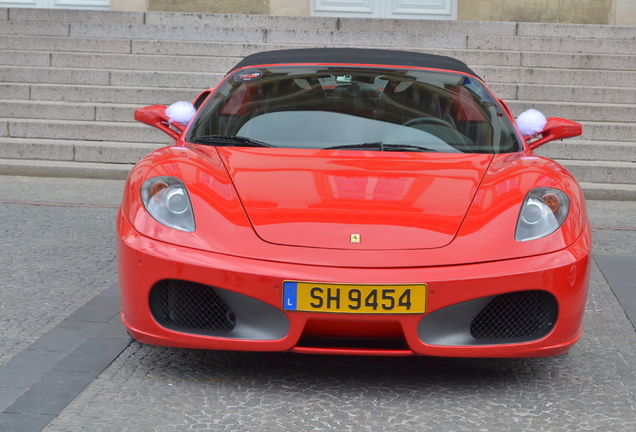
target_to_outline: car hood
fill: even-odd
[[[440,248],[449,244],[458,232],[483,177],[492,159],[492,154],[453,154],[291,149],[263,149],[219,147],[218,151],[228,171],[247,214],[258,236],[268,243],[291,246],[338,249],[380,250]]]

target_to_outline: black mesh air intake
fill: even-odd
[[[193,330],[209,330],[229,332],[236,326],[236,319],[234,313],[216,293],[212,287],[206,285],[180,280],[164,280],[155,285],[150,294],[150,307],[153,317],[164,327],[182,331]]]
[[[470,327],[471,336],[479,340],[495,340],[521,338],[528,338],[537,339],[549,334],[556,322],[558,310],[556,301],[553,295],[545,291],[534,290],[516,292],[500,295],[493,299],[473,320]]]

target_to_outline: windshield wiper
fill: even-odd
[[[372,149],[382,151],[412,151],[433,152],[437,152],[437,150],[432,149],[422,146],[407,144],[392,144],[381,142],[372,142],[369,143],[341,145],[325,148],[328,149]]]
[[[228,146],[260,147],[276,147],[276,146],[260,141],[245,137],[239,136],[213,135],[205,135],[197,137],[192,140],[194,143],[209,144],[214,144]]]

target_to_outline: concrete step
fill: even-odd
[[[146,144],[127,142],[99,142],[93,141],[38,139],[26,138],[6,138],[0,138],[0,159],[35,160],[64,161],[108,163],[134,164],[151,151],[164,146],[164,144]]]
[[[19,35],[15,36],[5,35],[0,39],[0,50],[36,51],[59,52],[82,52],[105,53],[131,53],[131,41],[123,39],[110,40],[101,38],[97,39],[62,37],[31,36]]]
[[[562,117],[573,121],[620,122],[636,122],[636,104],[591,103],[530,101],[520,100],[512,100],[506,102],[516,116],[528,109],[533,108],[540,111],[547,117]]]
[[[24,66],[47,67],[51,65],[51,53],[39,51],[38,52],[30,51],[19,51],[11,50],[9,51],[5,50],[0,52],[0,65]]]
[[[504,22],[422,20],[370,19],[361,18],[289,17],[254,15],[191,14],[187,13],[166,13],[148,12],[146,16],[146,24],[153,25],[192,27],[221,27],[225,26],[233,28],[266,28],[272,30],[303,30],[353,32],[366,32],[373,31],[383,33],[456,34],[476,34],[513,36],[516,31],[516,23]]]
[[[0,100],[0,118],[50,119],[55,120],[81,120],[86,121],[95,120],[95,106],[90,106],[84,103],[49,102],[16,100]]]
[[[234,28],[203,27],[199,28],[171,26],[145,25],[119,25],[71,23],[68,35],[81,38],[85,37],[92,38],[127,39],[158,40],[206,41],[211,40],[219,42],[242,42],[249,41],[253,43],[263,43],[267,42],[268,31],[261,28],[252,29]],[[31,24],[26,22],[14,24]]]
[[[197,93],[206,89],[216,86],[224,77],[225,73],[184,72],[164,72],[142,71],[111,71],[111,85],[116,86],[128,87],[132,86],[173,89],[177,88],[182,89],[195,89]]]
[[[95,121],[112,122],[130,122],[134,117],[134,111],[141,106],[137,104],[102,104],[98,105],[95,105]]]
[[[264,51],[277,50],[294,48],[300,48],[298,45],[244,42],[236,42],[232,43],[211,41],[184,41],[162,40],[131,40],[131,50],[132,54],[198,56],[221,57],[237,57],[242,58],[248,55]],[[319,47],[322,45],[308,45],[305,47]]]
[[[636,69],[636,55],[632,55],[622,54],[618,55],[612,54],[599,54],[583,53],[579,54],[563,53],[535,52],[522,52],[521,57],[521,66],[533,68],[560,69],[589,69],[597,71],[619,70],[622,71],[632,71]]]
[[[458,49],[467,49],[467,36],[452,34],[426,34],[359,32],[314,31],[308,30],[279,30],[206,27],[195,28],[145,25],[141,26],[76,24],[71,23],[70,28],[70,35],[75,37],[129,39],[202,41],[233,42],[243,43],[247,41],[254,43],[292,44],[334,46],[401,47],[420,47]]]
[[[40,36],[70,36],[70,24],[66,22],[32,22],[10,21],[4,21],[0,20],[0,35],[17,35]]]
[[[191,42],[157,41],[132,41],[133,46],[128,48],[128,52],[105,53],[96,51],[79,52],[77,48],[72,52],[41,51],[35,38],[31,38],[29,48],[25,50],[8,48],[0,51],[0,65],[13,66],[30,66],[68,68],[83,68],[172,71],[226,72],[245,56],[257,52],[279,49],[305,48],[310,46],[289,44],[227,44],[196,42],[193,47]],[[522,53],[517,52],[495,51],[456,50],[433,48],[421,48],[405,47],[406,51],[421,52],[454,57],[470,65],[499,66],[521,66]],[[84,38],[69,38],[68,41],[76,41],[78,46],[83,47]],[[161,48],[165,44],[169,49]],[[235,51],[232,46],[237,46]]]
[[[43,63],[53,62],[53,67],[42,63],[43,67],[7,65],[0,65],[0,81],[22,83],[46,83],[92,85],[106,85],[115,84],[111,77],[116,81],[119,73],[127,74],[131,71],[178,72],[184,76],[198,73],[223,75],[239,61],[239,57],[208,57],[140,55],[70,53],[38,53],[36,57],[20,56],[24,63],[36,63],[38,58]],[[580,101],[630,103],[634,101],[628,96],[624,101],[616,100],[617,93],[633,90],[632,84],[636,78],[636,71],[605,71],[601,74],[597,71],[560,69],[556,70],[498,66],[482,66],[468,62],[478,75],[489,84],[512,84],[519,83],[519,88],[527,90],[517,98],[523,98],[528,91],[543,89],[547,86],[557,86],[557,89],[551,89],[548,93],[552,94],[556,90],[556,96],[544,100],[558,100],[575,91],[579,94],[578,99],[564,99],[562,100]],[[490,56],[490,52],[484,53],[471,52],[460,50],[432,50],[417,50],[452,56],[468,61],[473,56],[475,61],[492,62],[515,62],[514,55]],[[174,87],[195,85],[198,89],[200,81],[191,77],[185,80],[191,84],[173,83]],[[625,87],[617,90],[613,90],[606,96],[602,95],[606,88]],[[585,99],[580,98],[586,92],[590,93]],[[538,97],[527,96],[528,100],[534,100]],[[580,86],[572,86],[572,82],[578,82]],[[215,77],[213,83],[219,82]],[[544,97],[541,93],[539,100]]]
[[[7,83],[11,82],[20,84],[25,83],[69,84],[76,85],[97,85],[106,86],[110,84],[110,71],[105,70],[83,69],[57,68],[48,67],[44,68],[39,68],[19,66],[0,66],[0,82]]]
[[[28,100],[30,97],[30,86],[27,84],[9,83],[11,84],[0,83],[0,93],[4,99],[24,100]]]
[[[80,162],[58,161],[32,160],[4,159],[0,159],[0,175],[24,176],[45,177],[76,178],[108,179],[119,180],[125,180],[134,164],[113,164]]]
[[[228,59],[219,68],[215,58],[189,57],[194,60],[190,65],[196,63],[203,72],[185,68],[179,69],[181,63],[189,63],[177,56],[171,56],[168,62],[164,64],[162,56],[148,56],[149,60],[144,64],[139,64],[136,70],[107,68],[111,62],[117,66],[118,58],[94,59],[88,54],[79,54],[82,68],[75,68],[72,61],[77,54],[70,54],[64,60],[68,67],[48,67],[0,66],[0,82],[94,85],[114,86],[141,85],[148,87],[167,87],[203,89],[216,85],[226,72],[238,62],[238,58]],[[525,94],[528,100],[548,100],[557,101],[632,104],[635,100],[631,84],[636,82],[636,72],[617,72],[616,80],[611,81],[613,72],[554,70],[549,75],[546,70],[536,69],[534,74],[526,73],[528,69],[520,68],[492,67],[470,65],[493,90],[506,88],[506,94],[497,94],[505,100],[524,99]],[[607,82],[603,85],[597,77],[588,82],[580,77],[584,75],[607,78]],[[135,56],[123,56],[127,63],[134,63]],[[573,87],[570,82],[578,82],[587,84],[583,87]],[[97,67],[105,67],[105,69],[88,69],[84,67]],[[153,70],[152,64],[158,65],[157,70]],[[521,91],[517,93],[517,82]],[[161,69],[177,69],[175,71]]]
[[[182,55],[225,57],[244,57],[259,51],[287,49],[299,46],[295,44],[267,44],[176,41],[135,40],[119,39],[25,36],[5,36],[0,39],[0,50],[111,53],[127,54]],[[521,51],[527,54],[536,51],[547,56],[549,60],[543,60],[551,69],[556,63],[570,67],[576,62],[586,61],[587,54],[602,54],[601,61],[609,54],[636,55],[636,45],[628,40],[518,37],[483,35],[470,35],[468,37],[468,53],[476,51],[505,51],[508,58],[515,53],[515,61],[498,61],[488,63],[477,55],[473,58],[465,57],[467,63],[488,65],[521,65]],[[583,59],[564,57],[562,53],[584,53]],[[603,69],[607,62],[599,61],[597,57],[594,61]],[[621,69],[625,66],[610,65],[609,69]],[[412,48],[410,50],[426,52],[431,50]],[[527,56],[527,61],[537,61],[533,57]],[[618,63],[628,61],[619,57]],[[441,55],[454,55],[450,53]],[[322,45],[310,45],[317,47]]]
[[[170,41],[132,40],[132,52],[142,54],[190,56],[188,55],[218,57],[236,56],[241,58],[254,53],[273,50],[323,47],[324,45],[316,44],[312,45],[257,43],[228,43],[206,42]],[[471,65],[493,65],[512,66],[521,64],[521,54],[512,52],[481,51],[454,49],[407,47],[396,47],[396,49],[407,51],[422,52],[455,57]]]
[[[258,52],[274,50],[320,47],[325,45],[274,44],[266,43],[256,44],[174,41],[148,41],[132,40],[132,52],[145,55],[188,56],[223,57],[232,57],[239,59],[251,54]],[[458,49],[409,47],[395,47],[395,49],[407,51],[420,52],[455,57],[470,65],[509,66],[521,66],[521,53],[517,52],[495,51],[482,51]]]
[[[70,35],[75,37],[108,38],[198,41],[214,40],[220,42],[243,42],[262,43],[349,46],[360,46],[421,47],[459,49],[467,49],[469,45],[466,31],[454,33],[426,32],[429,22],[424,26],[420,25],[420,31],[411,33],[399,30],[394,32],[383,32],[368,28],[347,31],[307,30],[303,28],[289,29],[248,28],[204,26],[198,27],[194,33],[191,27],[177,26],[173,23],[166,25],[94,25],[78,23],[71,23]],[[552,62],[564,63],[565,60],[555,55]],[[562,46],[561,50],[575,53],[579,47],[568,49]],[[616,68],[626,67],[619,60],[614,60]],[[534,58],[529,55],[529,62]]]
[[[219,50],[219,44],[199,43],[196,48],[207,48],[207,55],[188,55],[178,54],[177,48],[175,54],[105,53],[4,50],[0,51],[0,65],[9,66],[27,66],[81,69],[138,70],[205,72],[225,73],[243,58],[239,55],[228,57],[217,56],[221,50],[230,52],[228,45]],[[439,49],[431,48],[423,49],[406,47],[405,51],[421,52],[454,57],[470,65],[495,66],[521,66],[521,53],[498,51],[478,51]],[[251,44],[252,52],[267,51],[273,49],[269,44]],[[308,46],[292,45],[275,45],[274,48],[283,49],[304,48]],[[179,47],[186,47],[189,42],[180,42]],[[154,47],[161,46],[157,42]],[[169,42],[173,47],[175,42]]]
[[[572,39],[576,38],[589,39],[636,39],[636,31],[633,27],[597,25],[552,24],[501,22],[379,19],[312,17],[291,17],[259,15],[204,14],[159,12],[128,12],[34,9],[2,9],[7,15],[6,19],[11,21],[104,24],[166,26],[190,28],[221,27],[245,29],[262,28],[273,30],[299,30],[320,31],[365,32],[373,31],[383,33],[392,32],[396,33],[485,35],[489,38],[496,37],[530,37]]]
[[[474,71],[483,79],[487,82],[508,83],[538,84],[549,85],[566,85],[572,88],[580,86],[625,87],[633,87],[636,80],[636,70],[628,71],[604,71],[600,74],[598,70],[555,68],[515,67],[509,67],[501,66],[497,67],[485,66],[475,66]]]
[[[0,13],[0,20],[15,22],[76,23],[92,24],[174,26],[188,28],[223,27],[248,29],[253,28],[265,28],[273,30],[295,30],[361,32],[375,31],[383,33],[392,32],[402,33],[453,34],[465,34],[495,36],[551,37],[555,38],[636,39],[636,30],[632,27],[621,26],[553,24],[501,22],[416,20],[310,17],[290,17],[258,15],[204,14],[187,13],[90,11],[55,9],[35,9],[1,8]]]
[[[35,85],[50,84],[94,86],[121,86],[132,87],[139,86],[146,87],[185,88],[202,90],[215,86],[223,77],[229,68],[220,73],[200,72],[148,71],[136,71],[108,69],[83,69],[48,67],[40,68],[18,66],[0,66],[0,81],[6,84],[0,84],[4,87],[13,82],[18,87],[31,82]],[[0,97],[8,99],[13,98],[2,94]],[[157,62],[162,61],[158,56]],[[212,64],[214,60],[208,60]]]
[[[500,97],[505,100],[543,101],[554,102],[606,103],[627,104],[633,104],[636,99],[636,87],[600,87],[577,85],[576,86],[540,84],[526,84],[521,82],[517,85],[502,85],[496,82],[487,81],[490,88],[497,92],[500,88],[502,92]]]
[[[564,167],[580,182],[595,183],[602,183],[625,184],[636,185],[636,163],[631,162],[611,161],[587,161],[577,160],[555,159]]]
[[[177,71],[225,73],[241,60],[240,56],[227,57],[189,56],[178,55],[118,54],[72,53],[40,53],[48,55],[46,59],[41,57],[20,56],[12,61],[19,62],[30,62],[37,66],[50,66],[45,63],[50,55],[50,65],[54,67],[112,69],[166,71]],[[521,54],[513,52],[453,50],[428,48],[430,49],[411,49],[412,51],[423,52],[454,57],[470,65],[509,66],[519,66],[521,62]],[[296,45],[284,45],[285,49],[305,47]],[[271,48],[266,44],[262,44],[263,51]],[[0,65],[3,59],[0,51]]]
[[[140,105],[130,104],[98,104],[90,102],[41,101],[17,100],[0,100],[0,118],[29,119],[71,120],[86,121],[97,121],[130,122],[133,117],[134,111]]]
[[[564,24],[542,23],[518,22],[516,36],[543,37],[570,38],[618,39],[629,40],[636,40],[636,27],[632,26],[591,25],[583,24]]]
[[[0,9],[0,16],[5,13],[5,19],[13,21],[29,21],[135,25],[176,26],[188,28],[215,27],[242,28],[266,28],[272,30],[302,30],[325,31],[364,31],[443,34],[477,34],[514,36],[517,24],[509,22],[494,22],[399,20],[383,19],[310,17],[227,14],[208,14],[157,12],[127,12],[64,10],[16,9]]]
[[[29,86],[31,100],[81,102],[90,101],[97,103],[132,104],[142,106],[158,104],[168,105],[174,102],[183,100],[192,101],[200,94],[200,90],[172,88],[106,86],[56,85],[43,84],[39,85],[33,84]]]
[[[145,17],[145,13],[141,12],[130,12],[87,10],[65,9],[16,8],[0,8],[0,17],[4,12],[7,20],[12,21],[47,22],[68,23],[72,22],[79,23],[106,24],[117,24],[140,25],[144,23]]]
[[[636,56],[580,55],[573,54],[566,56],[548,53],[528,53],[429,48],[425,49],[405,47],[405,49],[455,57],[469,64],[486,82],[567,85],[576,82],[590,86],[631,86],[636,76]],[[188,42],[166,42],[167,48],[162,50],[162,43],[157,41],[138,44],[135,40],[132,54],[121,54],[4,50],[0,51],[0,66],[34,66],[70,69],[97,69],[208,72],[224,73],[240,60],[241,54],[230,57],[220,57],[216,54],[231,54],[231,46],[220,49],[221,43],[198,43],[189,49],[191,54],[202,48],[207,48],[206,56],[176,55],[181,51],[187,51]],[[290,44],[270,46],[266,44],[237,44],[245,54],[265,50],[298,47]],[[8,69],[4,73],[7,81],[12,81],[11,71],[21,74],[25,71]],[[42,71],[36,70],[32,79],[42,81]],[[622,69],[601,74],[598,70]],[[560,65],[557,71],[550,69],[555,65]],[[84,77],[80,80],[84,83],[91,78]],[[573,64],[567,65],[567,59],[572,59]],[[152,53],[141,55],[139,51]],[[61,76],[57,82],[65,80]],[[174,55],[163,54],[167,51]]]
[[[80,53],[52,53],[51,58],[51,66],[61,68],[87,68],[115,70],[137,70],[160,71],[185,71],[192,72],[225,73],[240,61],[240,57],[203,57],[185,56],[147,55]]]
[[[226,56],[220,56],[219,44],[203,43],[199,42],[196,47],[205,49],[205,55],[190,48],[185,48],[190,43],[184,41],[179,44],[181,50],[174,49],[175,43],[169,42],[175,54],[136,53],[120,53],[28,51],[11,49],[0,51],[0,65],[78,68],[118,69],[135,70],[225,72],[243,57],[231,52],[231,47],[224,47]],[[560,76],[561,81],[579,78],[589,85],[606,85],[607,81],[590,80],[590,77],[580,76],[580,70],[626,71],[633,72],[636,68],[636,55],[569,54],[520,52],[506,51],[408,47],[402,49],[455,57],[474,67],[483,66],[480,73],[486,77],[496,73],[500,81],[515,82],[521,78],[525,82],[529,82],[527,75],[531,76],[535,83],[538,78],[543,83],[555,84],[554,77],[550,75],[551,69],[568,70],[566,76]],[[633,78],[633,74],[625,75],[615,74],[609,79],[619,83],[626,79]],[[253,52],[272,49],[268,44],[250,44]],[[277,49],[299,48],[298,44],[276,44]],[[542,75],[535,74],[537,67],[542,69]],[[189,51],[192,55],[184,55],[180,51]],[[154,47],[160,49],[160,43],[154,42]],[[71,38],[79,43],[84,41],[79,38]],[[500,65],[505,68],[492,68]],[[215,59],[211,63],[211,55]]]
[[[43,139],[62,139],[88,141],[133,142],[166,144],[169,140],[166,134],[156,129],[140,123],[121,123],[90,121],[83,122],[77,121],[10,119],[0,119],[0,137]],[[3,134],[1,128],[2,124],[6,125],[7,130]]]
[[[636,143],[632,142],[591,141],[568,139],[567,140],[555,141],[545,144],[534,151],[535,154],[553,159],[569,160],[605,161],[626,162],[636,162]]]
[[[270,15],[213,14],[204,14],[161,12],[147,12],[144,24],[155,26],[171,26],[189,28],[223,27],[230,28],[250,29],[289,30],[330,31],[337,31],[339,26],[339,18],[323,17],[307,17],[295,16],[285,17]]]
[[[535,52],[568,53],[611,54],[623,54],[632,55],[636,54],[636,46],[632,40],[614,39],[597,39],[586,37],[577,38],[569,37],[536,37],[483,35],[477,34],[469,34],[467,48],[477,50],[497,50],[512,51]]]
[[[636,185],[624,184],[596,183],[580,182],[582,189],[587,200],[605,200],[628,201],[636,201]]]
[[[516,23],[510,22],[463,21],[439,20],[420,20],[378,19],[354,18],[340,18],[338,24],[338,30],[342,32],[366,32],[373,31],[383,33],[391,32],[396,33],[443,34],[455,34],[462,35],[475,34],[509,36],[514,36],[516,31]]]
[[[583,134],[578,139],[594,141],[609,141],[630,142],[634,142],[634,137],[636,137],[636,123],[599,122],[580,122],[583,126]]]
[[[132,53],[137,54],[171,55],[188,56],[231,57],[243,58],[248,55],[264,51],[291,49],[324,47],[326,44],[285,44],[263,43],[228,43],[193,41],[142,40],[132,40]],[[480,56],[478,52],[467,50],[454,50],[435,48],[411,47],[394,47],[405,51],[428,52],[440,55],[461,55],[468,61],[475,64],[486,63],[484,57],[488,57],[493,64],[508,65],[520,65],[520,54],[508,52],[497,54],[495,50]]]

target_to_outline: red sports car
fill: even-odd
[[[148,344],[204,349],[364,355],[415,355],[477,357],[525,357],[557,355],[568,351],[580,336],[589,278],[591,237],[583,194],[576,180],[557,162],[533,155],[533,149],[546,142],[582,134],[579,123],[529,112],[529,119],[515,121],[509,109],[465,63],[446,57],[400,51],[326,48],[265,52],[249,56],[236,65],[216,88],[204,91],[192,104],[181,102],[168,107],[157,105],[136,110],[135,119],[165,131],[175,142],[146,156],[128,176],[118,217],[118,261],[123,321],[134,339]]]

